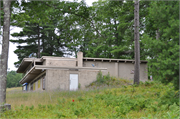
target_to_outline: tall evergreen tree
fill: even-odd
[[[24,30],[19,33],[15,33],[11,34],[13,37],[20,38],[16,40],[11,40],[11,42],[20,44],[16,47],[19,48],[15,50],[14,53],[18,55],[19,62],[15,62],[15,66],[18,67],[23,58],[27,57],[30,55],[31,55],[38,58],[42,56],[43,55],[50,56],[54,55],[55,56],[63,56],[64,53],[63,50],[65,47],[65,43],[61,41],[61,37],[59,36],[55,33],[58,26],[57,26],[59,21],[55,18],[53,17],[57,14],[51,12],[49,13],[45,13],[46,17],[44,17],[38,14],[34,14],[34,11],[40,10],[33,7],[32,9],[32,5],[39,5],[39,7],[43,7],[40,1],[31,1],[33,2],[23,3],[22,5],[23,9],[25,12],[14,15],[14,20],[18,21],[18,23],[14,24],[12,24],[20,27]],[[21,17],[25,16],[28,20],[22,19],[18,19]],[[49,20],[44,20],[47,18]],[[23,24],[18,24],[21,23]],[[42,18],[42,22],[41,20]]]
[[[146,16],[146,29],[141,39],[142,39],[141,43],[143,43],[144,53],[142,54],[148,58],[149,74],[150,75],[152,75],[154,80],[159,80],[165,83],[173,82],[177,90],[179,87],[179,58],[178,60],[179,52],[179,17],[178,8],[179,10],[179,5],[178,1],[155,1],[150,3],[151,7],[149,9],[149,14],[147,18]]]

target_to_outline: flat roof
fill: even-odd
[[[62,57],[48,56],[43,56],[40,58],[24,58],[21,63],[16,72],[19,73],[24,73],[24,72],[29,65],[33,62],[35,61],[36,62],[44,62],[42,61],[47,59],[54,60],[76,60],[76,58],[72,58]]]
[[[16,72],[19,73],[24,73],[25,69],[33,62],[35,61],[38,62],[42,62],[42,60],[38,58],[24,58],[21,63]]]
[[[83,60],[86,61],[100,61],[105,62],[103,61],[112,62],[133,62],[131,63],[135,62],[135,60],[125,59],[118,59],[104,58],[94,58],[84,57]],[[140,63],[146,63],[149,61],[144,60],[140,60]]]
[[[38,62],[44,62],[42,61],[47,59],[54,60],[78,60],[75,58],[62,57],[48,56],[43,56],[40,58],[24,58],[21,63],[18,69],[17,68],[17,73],[24,73],[24,72],[29,65],[33,62],[35,61]],[[102,58],[95,58],[83,57],[83,60],[86,61],[95,61],[110,62],[126,62],[124,63],[129,62],[134,63],[135,61],[136,60],[122,59],[118,59]],[[140,60],[140,63],[146,63],[149,61],[144,60]]]
[[[43,56],[40,58],[45,59],[77,59],[75,58],[63,57],[50,56]]]
[[[40,70],[42,69],[36,70],[35,67],[36,66],[32,67],[30,71],[19,81],[20,84],[27,83],[29,83],[30,82],[40,74],[44,71]]]

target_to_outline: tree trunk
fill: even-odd
[[[139,73],[140,67],[140,53],[139,38],[139,0],[135,0],[135,5],[134,16],[134,20],[135,24],[134,22],[135,26],[134,36],[135,44],[135,62],[134,77],[134,84],[135,84],[139,85],[140,71]]]
[[[3,36],[2,47],[2,51],[0,61],[0,105],[6,103],[6,83],[7,75],[8,59],[9,43],[10,26],[10,7],[11,1],[9,0],[3,0],[3,4],[4,16],[3,31]]]
[[[39,29],[40,31],[39,25],[39,23],[37,27],[38,31],[38,54],[37,58],[40,58],[40,33]]]
[[[156,32],[156,39],[159,40],[160,36],[159,29],[157,29]]]

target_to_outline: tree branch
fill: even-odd
[[[68,12],[64,10],[61,10],[57,8],[54,6],[52,6],[44,2],[41,2],[44,4],[50,7],[54,7],[52,8],[57,9],[60,11],[64,13],[68,13],[73,14],[79,17],[83,18],[91,24],[93,28],[98,34],[104,38],[105,38],[105,36],[101,34],[95,26],[93,22],[92,23],[92,18],[90,18],[90,20],[83,16],[72,12]]]

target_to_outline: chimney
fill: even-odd
[[[78,52],[77,55],[77,59],[78,65],[76,66],[80,67],[83,67],[83,52]]]

